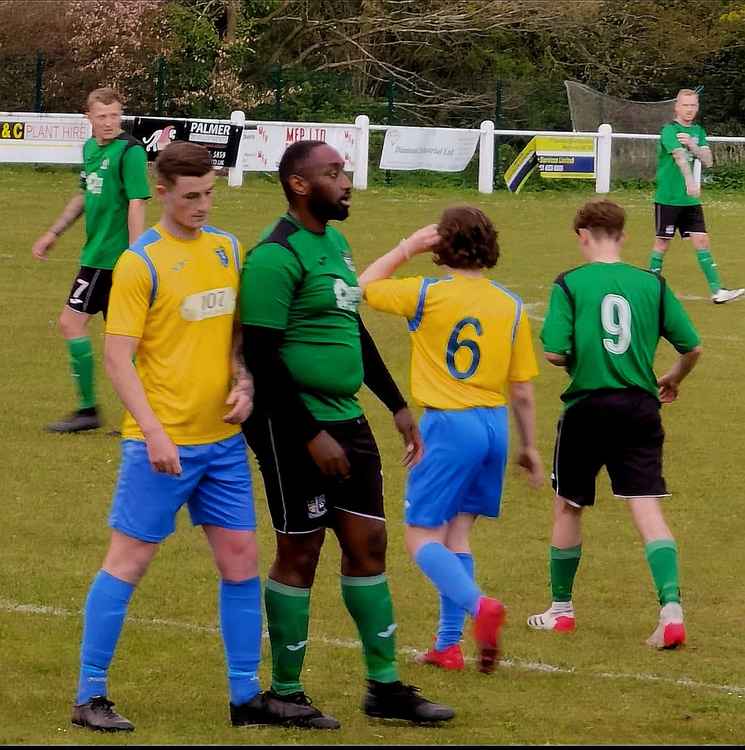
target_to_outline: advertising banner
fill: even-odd
[[[516,193],[520,191],[530,175],[537,168],[544,179],[595,179],[595,139],[591,137],[569,137],[535,136],[526,145],[515,160],[505,172],[504,179],[509,190]]]
[[[335,125],[313,126],[299,124],[283,125],[264,123],[253,126],[246,126],[243,135],[243,153],[242,166],[244,171],[277,171],[280,159],[289,145],[300,140],[315,140],[324,141],[337,150],[344,160],[344,170],[354,171],[355,165],[357,131],[353,125]]]
[[[20,163],[58,163],[79,164],[82,160],[82,145],[91,134],[90,124],[83,115],[63,116],[47,115],[35,113],[0,113],[0,147],[2,154],[0,161]]]
[[[458,130],[442,128],[389,128],[386,132],[379,168],[399,171],[420,170],[443,172],[459,172],[464,170],[474,155],[480,136],[479,131]]]
[[[536,136],[535,141],[538,160],[538,167],[542,177],[552,179],[595,179],[595,139],[591,137],[570,137]]]
[[[173,120],[166,118],[134,117],[130,125],[130,133],[143,143],[149,160],[153,161],[164,147],[174,140],[182,140],[204,145],[210,152],[215,169],[235,167],[242,131],[240,127],[227,122],[219,122],[200,120]]]

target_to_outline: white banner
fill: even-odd
[[[472,158],[479,140],[479,131],[454,130],[443,128],[389,128],[386,133],[380,164],[380,169],[401,170],[424,170],[444,172],[459,172],[464,170]]]
[[[90,122],[82,115],[47,115],[35,113],[22,113],[0,112],[0,162],[31,163],[55,163],[78,164],[82,162],[82,146],[91,134]]]
[[[344,170],[354,171],[357,133],[355,126],[334,125],[311,126],[302,124],[280,125],[268,123],[258,125],[254,128],[249,125],[243,134],[243,171],[277,171],[280,159],[289,145],[300,140],[318,140],[326,142],[337,150],[344,160]]]

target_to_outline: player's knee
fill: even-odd
[[[350,566],[359,571],[358,575],[375,575],[384,570],[387,545],[387,536],[384,522],[370,525],[356,544],[346,546],[344,553]]]
[[[312,582],[318,562],[323,541],[322,536],[319,540],[313,537],[308,539],[300,539],[292,538],[292,541],[287,540],[277,546],[277,556],[274,565],[281,570],[293,575],[306,582]]]
[[[58,319],[58,327],[63,337],[67,339],[76,338],[86,335],[86,328],[84,322],[76,319],[76,313],[71,313],[64,309]]]
[[[258,573],[257,547],[255,537],[251,535],[240,535],[224,541],[215,552],[215,560],[219,573],[224,580],[233,581],[241,581],[256,577]]]
[[[572,505],[563,498],[555,494],[554,501],[554,518],[557,520],[564,518],[573,518],[581,515],[582,509],[573,505]]]

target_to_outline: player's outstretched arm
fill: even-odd
[[[393,249],[373,262],[359,277],[359,284],[363,292],[367,285],[375,281],[388,278],[402,265],[416,255],[430,250],[439,242],[440,238],[436,224],[430,224],[418,230],[408,237],[404,239]]]
[[[68,203],[61,214],[47,231],[37,239],[32,248],[32,256],[38,260],[45,260],[49,251],[55,243],[59,236],[81,216],[84,210],[84,196],[81,194],[76,194]]]
[[[681,382],[692,370],[698,361],[702,352],[702,347],[699,345],[690,351],[683,353],[672,367],[666,374],[659,378],[657,382],[659,389],[659,398],[662,403],[670,403],[677,399]]]
[[[520,439],[520,447],[515,461],[527,471],[528,480],[531,485],[536,488],[540,487],[544,478],[542,463],[535,444],[535,408],[534,391],[532,383],[528,381],[522,382],[512,381],[510,385],[510,406],[514,415]]]
[[[167,434],[151,408],[141,381],[133,364],[133,360],[139,344],[139,339],[129,336],[106,334],[104,354],[105,369],[120,399],[140,427],[146,442],[150,463],[155,471],[179,476],[181,470],[178,449]]]

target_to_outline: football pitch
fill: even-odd
[[[2,314],[2,541],[0,562],[0,744],[633,744],[741,744],[745,739],[745,655],[743,586],[745,521],[743,489],[745,301],[714,307],[689,243],[673,241],[663,273],[683,301],[703,338],[704,353],[698,368],[683,385],[679,401],[662,409],[666,432],[665,475],[674,496],[665,505],[668,522],[677,538],[689,644],[678,652],[655,652],[643,644],[656,625],[658,609],[642,546],[622,502],[612,498],[605,474],[600,477],[596,507],[586,513],[583,555],[575,587],[578,631],[567,636],[529,631],[524,620],[548,606],[547,561],[552,495],[548,481],[542,490],[532,492],[514,467],[509,470],[500,521],[481,520],[472,536],[477,576],[485,591],[503,599],[508,609],[504,664],[491,676],[477,673],[472,659],[463,673],[446,673],[412,663],[414,653],[429,646],[438,619],[435,591],[405,555],[402,522],[404,471],[398,463],[403,450],[388,413],[366,390],[360,394],[383,455],[389,542],[388,571],[398,623],[397,638],[403,680],[419,686],[426,697],[454,705],[458,716],[445,726],[427,728],[369,720],[360,709],[364,686],[363,665],[354,625],[340,598],[338,545],[328,536],[312,595],[310,637],[303,680],[312,700],[343,723],[340,732],[229,727],[224,659],[217,624],[217,577],[202,532],[191,527],[185,512],[135,595],[110,674],[110,697],[137,728],[133,735],[100,735],[71,727],[69,718],[76,685],[82,608],[90,580],[99,567],[108,542],[107,517],[119,459],[119,442],[106,431],[117,428],[122,411],[101,366],[102,321],[92,327],[105,429],[84,435],[50,436],[41,428],[75,406],[64,345],[55,324],[78,265],[82,221],[62,237],[47,263],[34,262],[29,249],[76,188],[76,172],[3,167],[0,218],[4,239],[0,251]],[[538,334],[553,278],[581,262],[570,227],[575,209],[591,194],[576,192],[483,195],[437,189],[416,191],[393,187],[354,193],[350,218],[341,227],[351,243],[358,271],[417,227],[436,221],[444,206],[469,201],[485,210],[498,228],[503,257],[490,275],[522,296],[529,312],[541,370],[536,382],[538,444],[548,473],[565,372],[543,362]],[[235,233],[247,246],[285,207],[280,187],[256,175],[238,190],[219,180],[211,223]],[[745,286],[745,196],[718,194],[703,197],[713,252],[726,286]],[[401,389],[408,393],[409,344],[405,321],[363,308],[364,317]],[[645,266],[653,238],[651,195],[643,192],[612,193],[628,210],[626,260]],[[266,510],[261,477],[253,467],[263,576],[272,558],[274,536]],[[406,272],[431,276],[439,271],[424,256],[411,263]],[[663,341],[658,352],[658,372],[674,361],[674,351]],[[261,683],[268,688],[270,655],[266,638]],[[157,219],[157,203],[148,208],[149,224]]]

